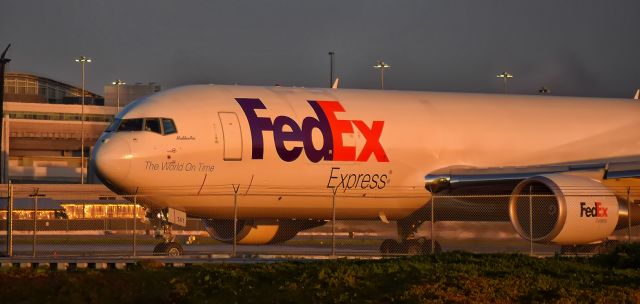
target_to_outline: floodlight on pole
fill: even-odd
[[[125,82],[119,79],[111,83],[117,87],[117,110],[119,113],[120,109],[120,86],[126,84]]]
[[[549,94],[551,93],[550,89],[548,87],[545,86],[541,87],[538,91],[539,93],[544,95]]]
[[[80,181],[81,179],[81,184],[84,184],[84,166],[85,168],[84,151],[85,146],[84,137],[84,123],[85,117],[84,113],[85,99],[85,63],[91,63],[92,61],[91,59],[85,56],[81,56],[74,60],[81,64],[82,72],[82,82],[81,105],[81,169],[81,176]]]
[[[373,67],[377,69],[380,69],[381,77],[381,89],[385,90],[384,89],[384,71],[387,67],[388,68],[392,67],[381,60],[379,60]]]
[[[513,75],[507,72],[503,72],[502,74],[497,75],[497,78],[502,78],[503,80],[503,86],[504,92],[506,95],[507,91],[507,80],[514,77]]]

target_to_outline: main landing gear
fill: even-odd
[[[616,240],[605,240],[599,243],[578,245],[565,245],[561,246],[560,254],[564,255],[568,255],[591,254],[599,254],[608,253],[612,252],[615,248],[620,242]]]
[[[424,237],[415,238],[415,235],[419,226],[424,222],[425,218],[420,216],[417,212],[408,217],[397,221],[397,226],[399,241],[392,239],[385,239],[380,246],[380,253],[385,254],[397,254],[420,255],[426,255],[441,252],[441,245],[436,241],[432,242],[431,240]]]
[[[175,241],[175,237],[172,233],[172,224],[168,222],[165,212],[161,211],[153,211],[147,213],[147,217],[155,229],[154,235],[156,239],[160,239],[163,241],[156,245],[153,252],[154,255],[159,255],[176,256],[183,255],[184,251],[181,245]]]
[[[385,239],[380,246],[380,252],[383,254],[396,254],[419,255],[428,255],[432,253],[432,247],[431,240],[423,237],[412,239],[407,239],[400,242],[394,239]],[[441,246],[436,240],[433,245],[433,252],[437,253],[441,252]]]

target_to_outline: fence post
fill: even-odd
[[[431,254],[434,255],[435,253],[435,241],[434,236],[435,238],[434,231],[434,221],[435,223],[434,214],[435,194],[431,197],[431,225],[430,229],[431,231]]]
[[[37,231],[37,219],[38,199],[37,194],[34,199],[34,208],[33,235],[32,254],[33,257],[36,257],[36,253]]]
[[[36,188],[33,194],[29,195],[34,198],[33,221],[33,225],[32,246],[32,256],[36,258],[37,236],[37,221],[38,201],[38,197],[41,196],[38,192],[39,192],[39,188]]]
[[[237,203],[237,194],[239,190],[240,186],[239,184],[237,185],[231,185],[233,186],[234,194],[234,210],[233,231],[233,242],[232,253],[232,257],[236,257],[237,243],[237,225],[238,219],[237,212],[238,214]]]
[[[332,245],[331,256],[335,258],[335,248],[336,228],[335,222],[336,220],[336,207],[335,202],[336,204],[336,199],[337,187],[335,187],[333,191],[332,198]]]
[[[530,256],[533,256],[533,217],[532,204],[533,206],[532,197],[532,185],[530,185],[529,190],[529,230],[530,236],[529,234],[530,242]]]
[[[8,187],[7,218],[7,257],[13,257],[13,210],[14,204],[13,189],[14,188],[10,180],[8,183]]]
[[[134,195],[133,217],[133,223],[132,227],[133,235],[133,245],[132,243],[133,249],[133,254],[134,258],[137,254],[136,249],[136,243],[137,239],[136,230],[137,210],[137,195]]]
[[[631,215],[631,210],[630,191],[630,185],[627,189],[627,204],[628,216],[627,214],[628,220],[628,243],[631,243],[631,223],[632,223],[631,219],[632,213]]]

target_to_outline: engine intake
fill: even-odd
[[[552,243],[565,245],[584,244],[605,240],[615,230],[619,216],[619,206],[616,196],[607,188],[599,182],[589,178],[559,173],[535,176],[522,181],[513,190],[509,204],[509,215],[514,228],[525,239],[540,243]]]

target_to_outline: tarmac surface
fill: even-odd
[[[184,255],[177,257],[160,256],[152,254],[156,241],[152,239],[142,239],[135,247],[135,255],[133,248],[133,243],[105,243],[105,238],[94,238],[94,242],[76,243],[52,243],[45,239],[38,240],[34,257],[32,244],[29,239],[22,238],[13,245],[13,257],[0,258],[0,263],[51,263],[76,261],[85,262],[121,262],[130,263],[143,260],[154,260],[169,263],[175,262],[184,263],[243,263],[270,262],[290,260],[311,260],[341,258],[374,259],[397,256],[399,255],[381,255],[379,251],[379,244],[383,241],[374,239],[362,240],[336,239],[336,245],[333,254],[330,240],[303,240],[296,243],[287,243],[275,245],[237,245],[234,256],[232,244],[182,244]],[[441,243],[443,251],[469,251],[479,253],[515,252],[525,254],[530,254],[530,243],[521,241],[499,242],[484,243],[480,241],[475,243],[465,242],[447,242]],[[558,246],[534,244],[534,256],[551,256],[557,252]],[[0,250],[4,252],[6,245],[1,241]]]

